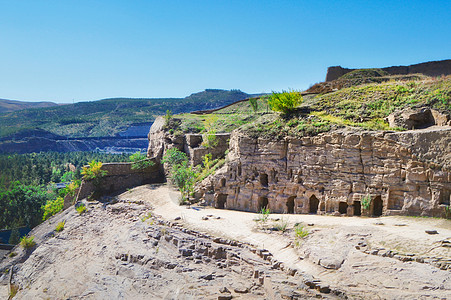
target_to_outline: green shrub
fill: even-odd
[[[29,236],[31,237],[23,236],[20,241],[20,245],[25,249],[29,249],[35,246],[36,244],[36,242],[34,240],[34,236]]]
[[[56,227],[55,230],[55,231],[60,232],[64,230],[65,225],[65,221],[61,221],[63,222],[59,222]]]
[[[136,170],[140,170],[145,169],[149,167],[154,165],[154,162],[148,159],[147,158],[146,156],[142,154],[138,151],[130,156],[129,158],[132,163],[131,168],[131,169]]]
[[[77,207],[76,205],[76,209],[75,207],[76,210],[80,215],[87,211],[87,209],[84,203],[80,203]]]
[[[166,109],[166,113],[164,117],[165,121],[165,122],[164,126],[167,127],[169,126],[173,116],[172,113],[172,111],[168,109],[167,111]]]
[[[271,96],[268,98],[268,102],[269,106],[272,110],[280,112],[284,114],[287,114],[293,111],[298,105],[302,103],[303,99],[301,92],[293,90],[283,91],[280,93],[273,92]]]
[[[56,214],[62,210],[64,206],[64,199],[61,197],[57,197],[57,198],[52,200],[48,200],[44,206],[42,207],[43,211],[44,211],[42,220],[44,221],[48,219],[52,216]]]
[[[83,179],[88,180],[93,180],[95,181],[102,177],[104,177],[107,173],[107,171],[101,169],[102,167],[102,162],[96,162],[95,160],[91,160],[93,161],[89,162],[89,166],[83,166],[82,169],[81,174],[83,175]]]
[[[182,152],[175,148],[171,148],[165,154],[162,161],[168,165],[169,171],[169,177],[172,183],[178,187],[182,194],[181,204],[187,199],[188,199],[190,194],[194,191],[194,185],[199,174],[196,171],[192,166],[189,166],[188,159],[185,153]]]
[[[176,148],[172,148],[168,149],[163,157],[163,158],[162,162],[168,165],[169,169],[176,165],[180,164],[185,161],[188,161],[187,155]]]

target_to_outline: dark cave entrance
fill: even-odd
[[[268,203],[269,205],[268,198],[266,197],[259,197],[258,202],[258,209],[260,212],[263,208],[266,209],[268,208]]]
[[[353,215],[356,216],[361,216],[361,202],[359,201],[354,201],[354,211]]]
[[[317,214],[319,204],[319,200],[318,199],[315,195],[312,195],[309,200],[309,213],[313,214]]]
[[[377,217],[382,216],[383,208],[383,202],[381,198],[381,196],[376,196],[373,201],[373,215]]]
[[[225,207],[228,195],[226,194],[219,194],[217,197],[217,199],[216,208],[220,209],[224,209]]]
[[[294,208],[295,204],[294,199],[295,201],[296,196],[292,196],[288,198],[286,204],[287,208],[287,212],[293,214],[294,212]]]

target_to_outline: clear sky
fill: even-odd
[[[404,65],[451,58],[451,1],[314,1],[273,1],[255,0],[164,1],[138,0],[129,1],[63,0],[48,1],[26,0],[0,0],[0,98],[33,101],[75,102],[113,97],[183,97],[207,88],[238,89],[248,93],[257,93],[290,88],[305,89],[314,83],[325,80],[327,66],[338,65],[345,67],[382,67],[394,65]]]

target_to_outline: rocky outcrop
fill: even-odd
[[[276,141],[250,138],[239,132],[232,133],[226,165],[213,176],[204,181],[198,192],[198,196],[203,197],[218,208],[224,208],[258,212],[263,207],[268,207],[272,212],[289,213],[306,213],[356,215],[407,215],[444,216],[445,205],[450,205],[451,183],[451,174],[448,168],[422,160],[434,147],[430,146],[414,150],[406,147],[410,139],[412,145],[419,144],[417,132],[407,133],[368,132],[352,130],[344,130],[321,134],[315,137],[289,138],[283,141]],[[450,127],[434,134],[436,138],[441,137],[444,149],[440,147],[430,153],[443,151],[440,156],[444,158],[449,157],[451,150],[448,143],[451,132]]]
[[[434,61],[417,64],[406,66],[395,66],[382,68],[380,69],[392,75],[400,75],[415,74],[419,73],[430,76],[451,75],[451,60],[443,60],[441,61]],[[328,68],[326,78],[326,82],[332,81],[337,79],[345,74],[358,69],[352,69],[344,68],[340,66],[333,66]]]
[[[421,107],[417,108],[408,108],[403,110],[399,110],[394,112],[387,117],[387,120],[390,126],[390,127],[394,128],[398,127],[406,129],[415,129],[424,128],[435,125],[440,126],[446,126],[451,124],[450,116],[442,113],[436,110],[425,107]]]
[[[229,145],[230,133],[208,134],[172,134],[165,130],[165,121],[163,117],[158,117],[152,126],[148,135],[149,141],[147,156],[160,160],[161,160],[167,150],[174,147],[187,154],[191,164],[193,165],[197,165],[202,163],[203,156],[209,153],[212,153],[212,160],[223,156]]]

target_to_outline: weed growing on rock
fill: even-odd
[[[56,227],[55,230],[56,232],[60,232],[64,230],[65,225],[65,221],[61,221],[63,222],[59,222]]]
[[[11,258],[17,256],[17,253],[16,252],[12,252],[8,254],[8,258],[9,257]]]
[[[81,203],[77,206],[76,206],[75,210],[76,208],[76,210],[80,215],[87,211],[87,209],[85,205],[86,204]]]
[[[35,246],[36,244],[36,242],[34,240],[34,236],[29,236],[31,237],[23,236],[20,241],[20,245],[25,249],[29,249]]]
[[[19,286],[15,284],[11,284],[10,286],[9,297],[8,299],[13,299],[15,297],[19,290]]]
[[[264,224],[266,223],[269,217],[270,213],[270,210],[271,209],[263,207],[265,208],[262,208],[259,214],[255,220],[254,218],[254,221],[263,223]]]
[[[279,220],[274,222],[273,228],[278,231],[285,232],[287,229],[289,223],[289,219],[287,218],[281,217]]]
[[[309,231],[301,224],[297,224],[294,228],[295,236],[295,243],[298,248],[300,246],[303,239],[309,235]]]
[[[141,219],[142,222],[144,222],[151,218],[152,217],[152,213],[150,212],[148,212],[147,215],[143,216]]]
[[[367,196],[362,197],[361,201],[361,205],[364,210],[368,211],[370,207],[371,201],[371,196],[369,195],[365,195]]]

